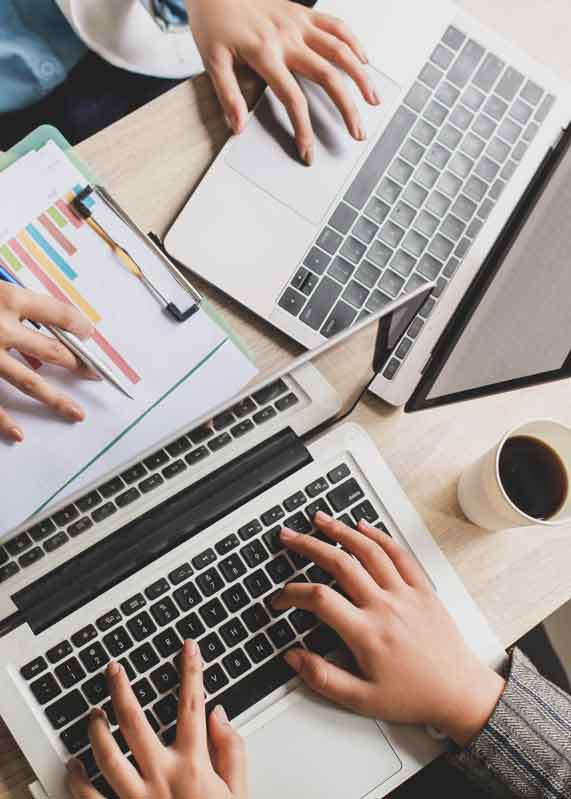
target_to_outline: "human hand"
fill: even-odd
[[[54,389],[42,377],[20,361],[11,356],[9,350],[14,349],[23,354],[34,357],[43,362],[59,365],[87,379],[99,379],[92,372],[79,362],[71,352],[55,338],[32,330],[22,324],[25,319],[56,326],[69,331],[83,339],[87,338],[93,333],[93,327],[83,315],[73,307],[62,302],[4,282],[0,282],[0,377],[27,395],[50,407],[63,417],[74,422],[82,421],[85,417],[83,409],[65,395]],[[0,433],[12,441],[21,442],[24,437],[23,432],[9,413],[0,406]]]
[[[230,127],[237,134],[243,129],[247,115],[247,106],[236,77],[235,65],[248,65],[265,80],[286,108],[295,131],[296,141],[301,158],[310,166],[313,159],[313,135],[307,100],[293,74],[301,75],[321,85],[341,112],[350,133],[358,141],[367,137],[358,111],[336,66],[346,72],[355,83],[367,102],[377,106],[381,101],[362,67],[368,60],[357,39],[344,22],[331,16],[306,8],[288,0],[187,0],[190,27]]]
[[[505,681],[491,669],[481,663],[464,641],[457,627],[414,558],[386,534],[362,521],[356,531],[320,512],[313,520],[331,541],[331,545],[311,536],[283,530],[282,541],[287,548],[314,561],[331,574],[347,597],[321,584],[291,583],[273,600],[276,608],[298,607],[313,612],[338,633],[352,652],[359,670],[357,676],[306,650],[294,649],[285,655],[288,663],[312,689],[333,701],[365,715],[387,721],[430,724],[440,729],[460,746],[466,745],[487,722],[505,686]],[[338,542],[346,551],[334,546]]]
[[[176,742],[166,749],[156,736],[130,686],[124,670],[118,663],[111,663],[106,672],[115,714],[121,731],[136,761],[138,769],[125,757],[110,730],[104,713],[100,710],[93,711],[89,724],[89,734],[95,759],[106,780],[120,799],[247,799],[246,757],[242,738],[233,730],[221,707],[216,707],[206,721],[201,659],[197,643],[186,640],[181,655],[181,680],[178,707]],[[68,762],[68,786],[73,799],[102,799],[101,795],[91,784],[80,760],[73,759]]]

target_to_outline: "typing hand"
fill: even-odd
[[[124,669],[117,662],[109,665],[107,675],[114,710],[121,731],[138,765],[138,769],[124,756],[110,730],[103,711],[93,711],[89,725],[89,732],[94,756],[103,775],[120,799],[232,799],[247,799],[245,751],[242,738],[231,727],[222,709],[216,708],[206,721],[201,657],[196,643],[186,640],[181,654],[181,680],[178,710],[176,741],[170,748],[164,747],[154,732],[130,686]],[[73,759],[68,762],[68,784],[71,795],[76,799],[102,799],[101,795],[90,783],[81,761]]]
[[[0,377],[27,395],[50,407],[63,417],[74,422],[82,421],[85,417],[83,409],[68,397],[53,388],[34,370],[13,357],[9,351],[13,349],[44,362],[62,366],[88,379],[99,379],[91,371],[81,364],[67,348],[53,337],[31,330],[22,324],[25,319],[56,326],[69,331],[83,339],[89,337],[93,331],[93,327],[78,310],[64,303],[19,287],[0,282]],[[24,437],[23,432],[9,413],[0,406],[0,433],[12,441],[21,442]]]
[[[294,649],[284,657],[313,690],[333,701],[365,715],[389,721],[430,724],[440,729],[462,746],[469,742],[488,720],[506,684],[495,672],[481,663],[466,645],[456,626],[413,557],[384,533],[362,521],[356,531],[320,512],[315,520],[321,530],[334,542],[338,542],[347,552],[309,536],[282,531],[282,541],[289,549],[313,560],[333,576],[347,598],[327,586],[292,582],[273,600],[276,608],[297,607],[312,611],[340,635],[354,656],[359,673],[353,674],[306,650]]]
[[[302,75],[322,86],[339,109],[350,133],[356,140],[363,140],[366,136],[357,108],[346,89],[336,65],[351,77],[367,102],[376,106],[380,101],[363,68],[367,59],[357,39],[341,20],[306,8],[288,0],[187,0],[191,29],[230,127],[237,134],[243,129],[247,115],[247,106],[236,77],[235,66],[242,64],[249,66],[266,81],[287,109],[294,129],[300,156],[309,165],[313,159],[313,134],[306,98],[293,74]]]

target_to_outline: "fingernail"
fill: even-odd
[[[280,535],[281,539],[286,541],[295,539],[298,535],[298,534],[286,528],[282,528]]]
[[[83,411],[79,406],[73,405],[68,405],[66,413],[70,420],[78,422],[83,421],[85,415]]]
[[[195,641],[191,639],[187,639],[184,644],[185,651],[188,656],[193,658],[197,656],[198,652],[198,647]]]
[[[302,656],[298,650],[290,650],[284,654],[284,658],[287,663],[294,671],[299,672],[302,666]]]
[[[95,707],[97,708],[93,708],[90,714],[90,721],[94,721],[99,719],[104,720],[107,724],[107,717],[104,711],[100,708]]]
[[[224,724],[228,724],[228,719],[227,714],[224,708],[220,703],[214,708],[214,712],[218,721]]]
[[[372,101],[374,105],[379,105],[381,102],[380,98],[375,88],[373,87],[372,86],[370,92]]]
[[[365,141],[367,138],[367,134],[362,124],[360,122],[357,126],[355,133],[355,138],[359,141]]]
[[[116,678],[120,672],[120,666],[117,662],[113,661],[109,664],[109,665],[107,669],[107,673],[109,677],[114,678]]]
[[[365,51],[361,50],[359,52],[359,57],[363,64],[367,64],[369,63],[369,59]]]
[[[234,127],[230,118],[226,113],[224,116],[224,118],[225,122],[228,128],[233,131],[233,127]]]
[[[303,156],[303,159],[306,164],[306,165],[310,166],[313,164],[314,158],[314,150],[312,146],[310,146],[305,149]]]
[[[21,443],[24,439],[24,435],[22,430],[19,427],[15,426],[10,428],[8,432],[14,441]]]
[[[314,520],[321,523],[325,523],[331,520],[331,517],[324,512],[320,510],[315,515]]]
[[[71,758],[66,765],[67,770],[72,774],[83,775],[84,771],[84,767],[82,762],[77,758]]]

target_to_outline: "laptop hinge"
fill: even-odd
[[[12,598],[20,612],[21,620],[27,622],[35,633],[41,632],[183,542],[189,539],[311,462],[312,458],[304,444],[288,427],[196,483],[182,490],[51,572],[15,594]]]

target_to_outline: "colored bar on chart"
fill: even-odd
[[[11,251],[7,245],[3,245],[5,246],[0,247],[0,255],[9,266],[16,272],[22,268],[22,264]]]
[[[67,224],[66,220],[58,210],[55,206],[53,206],[47,210],[47,213],[58,226],[58,227],[63,229]]]
[[[43,214],[38,218],[43,227],[62,248],[69,256],[74,255],[77,251],[76,247],[71,242],[61,231],[47,215],[48,214]]]
[[[101,321],[101,317],[65,277],[61,273],[57,267],[52,263],[45,254],[34,242],[27,233],[21,232],[17,239],[13,239],[9,242],[11,248],[31,272],[45,285],[47,277],[49,283],[55,283],[69,298],[77,307],[81,309],[90,320],[95,324]],[[46,287],[51,293],[51,286]]]
[[[72,304],[70,300],[58,285],[50,279],[29,254],[24,249],[18,240],[12,239],[10,242],[10,246],[26,266],[40,281],[51,295],[57,299],[68,304]],[[129,365],[121,355],[101,333],[96,330],[93,335],[92,339],[123,373],[128,380],[134,384],[140,382],[141,378]],[[100,321],[99,315],[96,321]]]
[[[67,262],[49,243],[42,235],[38,229],[33,225],[28,225],[25,230],[35,242],[44,252],[49,259],[60,269],[63,274],[71,280],[77,279],[77,273]]]
[[[77,217],[75,215],[69,207],[64,201],[60,199],[56,203],[57,208],[72,225],[76,228],[80,228],[82,223],[80,219]]]

